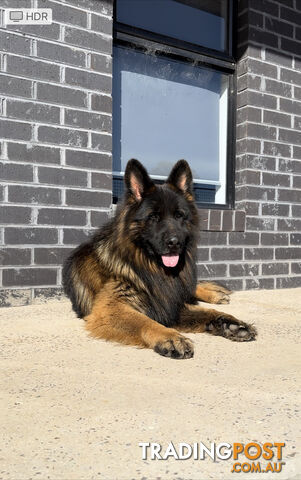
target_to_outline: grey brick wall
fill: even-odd
[[[2,0],[1,7],[33,7],[52,8],[54,24],[50,26],[11,26],[0,29],[1,68],[0,83],[0,99],[1,111],[0,126],[1,148],[0,167],[2,204],[0,208],[0,304],[4,305],[29,303],[36,299],[40,301],[50,296],[61,294],[61,266],[64,259],[75,246],[107,219],[111,204],[112,173],[112,117],[111,87],[112,81],[112,2],[108,0],[68,0],[64,1],[40,0]]]
[[[112,74],[112,0],[2,0],[1,7],[21,7],[35,6],[53,9],[54,24],[50,26],[15,26],[0,29],[1,60],[0,65],[0,113],[1,143],[0,170],[2,182],[0,186],[0,303],[5,306],[25,304],[61,294],[61,265],[67,254],[108,218],[111,204],[112,140],[112,100],[111,96]],[[238,16],[236,28],[237,88],[237,140],[235,190],[236,210],[200,210],[201,225],[198,268],[200,278],[219,280],[234,289],[301,287],[301,6],[299,0],[238,0]]]

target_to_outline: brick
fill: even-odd
[[[273,203],[268,203],[266,204],[262,204],[262,215],[265,216],[288,216],[289,214],[289,205],[285,204]]]
[[[29,265],[31,262],[31,250],[29,249],[17,248],[1,248],[0,251],[0,265],[7,266]]]
[[[60,151],[58,148],[54,148],[35,145],[29,144],[22,144],[9,142],[7,143],[8,157],[10,160],[17,161],[39,163],[60,164]]]
[[[271,188],[267,188],[251,186],[242,186],[236,188],[236,200],[238,201],[247,199],[250,200],[258,200],[256,201],[263,200],[265,201],[270,200],[275,200],[275,189]]]
[[[1,51],[6,52],[10,54],[30,55],[30,39],[22,36],[16,35],[8,30],[0,31],[0,39]]]
[[[293,277],[292,276],[288,277],[282,277],[276,278],[276,288],[293,288],[300,287],[301,285],[301,276],[297,277]]]
[[[83,242],[86,242],[92,235],[95,231],[91,230],[70,229],[64,229],[63,232],[63,243],[66,245],[78,245]]]
[[[298,161],[282,159],[279,159],[279,165],[278,167],[279,171],[287,172],[287,173],[291,172],[296,174],[301,173],[301,163]]]
[[[267,77],[277,78],[277,67],[269,64],[265,62],[252,59],[249,59],[248,64],[248,72],[254,74],[259,75],[263,75]]]
[[[46,187],[24,186],[20,186],[10,185],[8,189],[8,198],[10,202],[22,203],[41,204],[59,204],[61,200],[61,191],[58,189]]]
[[[95,0],[67,0],[69,5],[70,4],[79,7],[84,10],[87,10],[109,16],[112,16],[113,12],[113,4],[112,0],[103,0],[100,2],[95,2]]]
[[[91,223],[92,227],[99,227],[103,225],[108,222],[109,218],[109,213],[107,210],[106,212],[102,211],[91,211]]]
[[[197,251],[197,261],[200,262],[204,262],[209,261],[209,248],[198,248]]]
[[[263,118],[264,123],[266,123],[278,126],[287,127],[289,128],[291,125],[291,116],[277,112],[269,111],[264,111],[264,120]]]
[[[112,113],[112,97],[103,95],[92,94],[91,99],[91,106],[92,110],[100,111],[101,112]]]
[[[19,244],[23,245],[36,244],[53,244],[57,243],[58,237],[57,230],[49,228],[21,228],[7,227],[5,230],[5,242],[8,244],[15,245]]]
[[[252,122],[256,122],[260,123],[261,121],[261,110],[257,108],[254,108],[250,106],[251,107],[246,107],[242,108],[237,111],[237,124],[242,123],[247,121]]]
[[[275,170],[276,166],[276,164],[275,159],[259,155],[253,155],[249,154],[237,159],[237,169],[241,169],[242,170],[246,169],[269,170]]]
[[[279,143],[269,142],[264,142],[264,146],[263,153],[267,155],[290,157],[290,152],[291,150],[289,145]]]
[[[262,275],[279,275],[288,274],[289,272],[289,264],[287,263],[266,263],[268,264],[263,263],[262,266]]]
[[[59,300],[63,299],[67,298],[66,297],[62,288],[58,287],[46,287],[42,288],[33,288],[33,298],[34,296],[33,303],[35,304],[46,303],[51,299]]]
[[[0,179],[10,181],[18,181],[33,182],[33,170],[32,166],[15,163],[0,163]]]
[[[277,133],[276,128],[268,126],[250,123],[248,123],[247,130],[248,136],[249,136],[262,139],[274,140],[276,139],[276,135]]]
[[[276,109],[277,105],[277,100],[275,96],[270,95],[262,93],[249,91],[251,92],[248,92],[248,104],[254,106],[254,107],[258,107],[270,109]]]
[[[113,190],[112,189],[112,175],[108,174],[100,173],[96,172],[92,172],[92,188]]]
[[[245,229],[245,212],[243,211],[235,211],[234,227],[235,231],[238,231],[243,232]]]
[[[266,46],[271,47],[277,48],[278,46],[278,36],[273,33],[267,32],[268,31],[259,30],[256,28],[250,27],[249,30],[249,39],[254,42],[266,45]]]
[[[262,181],[263,185],[280,186],[284,186],[289,187],[290,185],[290,175],[271,173],[263,172],[262,177]]]
[[[259,154],[261,151],[261,142],[258,140],[250,139],[246,138],[236,142],[236,151],[237,155],[243,154],[246,153],[252,153]]]
[[[55,225],[82,226],[86,225],[86,211],[79,210],[52,208],[40,208],[38,214],[38,218],[37,220],[38,224],[51,225]]]
[[[259,234],[255,232],[230,232],[229,235],[229,244],[230,246],[237,245],[241,246],[242,245],[258,245],[259,243]]]
[[[289,234],[269,233],[262,233],[261,236],[261,244],[264,245],[270,246],[275,245],[288,245],[289,240],[288,235]]]
[[[88,169],[110,171],[112,170],[112,159],[110,155],[91,152],[83,152],[70,150],[66,150],[66,164],[72,166],[80,167]]]
[[[301,189],[301,176],[294,176],[293,179],[293,188]],[[301,191],[300,193],[300,202],[301,200]]]
[[[259,214],[259,203],[254,201],[251,202],[247,201],[243,201],[239,202],[236,202],[236,207],[239,209],[244,210],[245,214],[247,215],[251,215],[255,216]]]
[[[73,45],[108,54],[111,54],[112,50],[112,38],[103,36],[96,33],[91,32],[87,30],[81,30],[77,29],[67,26],[65,29],[65,42]]]
[[[291,68],[292,66],[293,55],[289,55],[287,54],[284,56],[281,51],[281,50],[276,49],[276,50],[270,48],[266,48],[266,53],[265,55],[266,61],[274,63],[277,65],[285,66],[286,67]]]
[[[77,107],[87,107],[87,94],[84,92],[76,89],[41,83],[37,83],[37,99],[42,100],[60,105],[65,105]]]
[[[201,232],[198,246],[200,247],[204,246],[221,245],[225,245],[227,242],[227,233],[225,232]]]
[[[92,141],[92,148],[99,151],[110,152],[112,152],[112,137],[111,135],[107,135],[95,133],[92,132],[92,137],[91,135]]]
[[[32,82],[28,80],[21,78],[16,78],[9,76],[1,74],[0,77],[0,93],[7,95],[14,96],[18,96],[29,98],[32,96]]]
[[[66,74],[65,72],[66,79],[66,83],[70,85],[79,86],[86,89],[106,93],[111,94],[112,88],[112,79],[108,76],[102,75],[98,73],[94,73],[81,70],[76,70],[66,66]]]
[[[214,277],[222,277],[226,276],[226,272],[227,266],[224,264],[198,264],[197,267],[198,278],[203,279]]]
[[[295,86],[294,89],[294,98],[298,100],[301,100],[301,87],[299,87]]]
[[[280,109],[281,111],[291,113],[297,115],[301,115],[301,102],[297,102],[295,101],[282,98],[280,98]]]
[[[91,26],[92,30],[100,32],[105,34],[112,35],[112,28],[113,24],[112,19],[92,14],[91,21]]]
[[[291,259],[296,260],[301,258],[301,246],[300,248],[296,247],[287,247],[285,248],[276,248],[275,251],[275,258],[278,259],[287,259],[287,260]]]
[[[87,13],[79,9],[73,8],[65,4],[54,3],[50,1],[46,0],[38,0],[38,8],[52,8],[52,15],[53,21],[60,23],[65,23],[82,27],[87,27]]]
[[[27,58],[11,56],[7,56],[7,72],[10,73],[26,77],[33,78],[34,80],[41,79],[56,82],[60,82],[60,71],[59,66],[50,63],[46,63],[38,60],[34,60]],[[35,29],[38,26],[34,26]],[[45,26],[42,27],[45,28]]]
[[[91,55],[91,69],[98,72],[112,74],[112,58],[107,56],[95,54],[93,52]]]
[[[60,145],[65,145],[77,147],[87,147],[88,141],[88,134],[85,132],[66,128],[62,128],[45,126],[39,126],[38,131],[38,135],[39,141],[43,142],[52,143]]]
[[[293,245],[301,245],[301,233],[291,233],[290,236],[290,244]]]
[[[111,203],[111,193],[107,192],[97,192],[78,190],[70,190],[72,189],[66,191],[66,204],[71,205],[85,207],[83,206],[90,207],[98,207],[100,206],[105,207],[109,207]]]
[[[278,219],[278,230],[283,231],[288,231],[301,230],[301,219]]]
[[[301,274],[301,262],[297,262],[299,263],[292,263],[291,266],[291,270],[293,274]]]
[[[49,265],[47,264],[56,265],[62,265],[65,260],[70,254],[72,250],[71,248],[65,248],[50,247],[46,248],[34,248],[34,263],[37,265]]]
[[[245,248],[244,251],[244,258],[247,260],[269,260],[273,259],[273,249],[271,248]]]
[[[98,130],[111,133],[112,127],[112,120],[111,116],[98,114],[98,113],[80,111],[78,110],[73,110],[65,109],[65,123],[66,125],[78,127],[86,129]]]
[[[51,123],[60,123],[60,108],[52,106],[31,102],[21,102],[13,100],[7,100],[7,116],[9,117],[36,122]]]
[[[260,172],[256,172],[251,170],[245,170],[238,172],[236,175],[236,181],[238,184],[242,184],[244,185],[248,184],[255,185],[259,185],[260,183]]]
[[[230,276],[236,277],[249,276],[257,276],[259,273],[259,265],[257,264],[248,264],[245,263],[241,264],[230,264]]]
[[[285,69],[286,68],[281,68],[280,77],[281,80],[285,82],[291,83],[295,85],[301,85],[301,73],[297,71]],[[297,44],[299,45],[299,54],[300,52],[300,46],[301,44]]]
[[[73,186],[87,186],[87,173],[79,170],[72,170],[64,168],[43,167],[39,167],[38,172],[38,178],[40,183],[44,183],[52,185]]]
[[[292,9],[286,8],[282,6],[280,10],[280,15],[281,19],[286,20],[293,23],[294,24],[299,24],[300,26],[301,20],[301,14],[296,11],[296,9]]]
[[[3,270],[3,286],[22,286],[45,285],[55,285],[57,277],[57,270],[53,269],[20,268],[17,269],[11,269]]]
[[[32,136],[32,127],[30,124],[13,121],[5,120],[0,120],[0,137],[4,138],[22,140],[29,141]]]
[[[246,279],[246,289],[274,289],[274,279],[272,278],[254,278],[250,279]]]
[[[25,36],[29,34],[38,38],[41,38],[55,40],[59,40],[60,32],[60,25],[53,23],[50,25],[19,25],[21,24],[15,25],[10,25],[10,29],[17,31],[21,33]]]
[[[242,258],[242,248],[228,248],[223,247],[225,248],[212,248],[211,251],[211,257],[213,261],[230,260],[241,260]]]
[[[219,231],[221,230],[222,216],[222,211],[218,210],[211,210],[207,213],[209,213],[209,230],[214,231]],[[207,216],[207,221],[208,223],[208,214]],[[202,223],[201,225],[201,229],[203,227]],[[204,229],[206,229],[208,228],[208,224],[207,224],[207,228]]]
[[[301,217],[301,205],[293,205],[292,208],[292,216],[295,217]]]
[[[198,209],[199,219],[200,230],[208,230],[209,222],[209,217],[211,214],[212,210],[206,209],[200,209],[202,208]]]
[[[300,202],[300,192],[297,190],[288,190],[290,189],[285,190],[279,189],[278,192],[278,200],[280,201],[297,203]]]
[[[16,206],[4,205],[0,205],[0,224],[27,224],[31,222],[31,208],[27,207]]]
[[[270,31],[275,32],[280,35],[288,36],[289,37],[293,37],[293,31],[294,31],[293,27],[294,26],[287,23],[268,16],[267,16],[265,20],[265,28]]]
[[[222,231],[232,231],[233,229],[234,216],[234,212],[230,210],[223,210],[222,217]]]
[[[68,64],[81,67],[86,67],[86,56],[84,52],[73,48],[61,45],[54,44],[45,42],[39,40],[37,46],[37,57],[41,58],[55,61],[57,63]]]
[[[301,116],[295,116],[294,119],[294,129],[299,130],[301,130]]]
[[[301,143],[301,132],[294,131],[290,130],[280,129],[279,132],[279,140],[282,141],[290,143],[297,144],[297,145]]]
[[[253,9],[258,10],[263,13],[270,14],[274,16],[278,16],[279,10],[279,6],[275,3],[268,0],[250,0],[249,7],[249,8]]]
[[[31,301],[31,289],[6,289],[4,290],[0,290],[0,307],[6,307],[27,305],[32,302]]]
[[[243,286],[243,280],[236,279],[232,279],[224,278],[226,279],[222,279],[221,282],[225,287],[233,291],[239,291],[244,289]],[[220,281],[219,282],[220,284]]]
[[[252,231],[257,231],[261,230],[263,231],[270,230],[274,230],[275,226],[275,222],[273,218],[265,218],[247,217],[246,222],[246,229]]]
[[[301,147],[295,146],[293,148],[293,158],[300,159],[301,159]]]

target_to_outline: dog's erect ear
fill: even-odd
[[[193,180],[191,170],[187,161],[183,160],[179,160],[175,165],[172,170],[168,178],[166,183],[176,187],[176,188],[180,190],[184,193],[189,192],[187,193],[192,193],[193,187]]]
[[[137,159],[132,159],[128,161],[126,168],[124,179],[128,194],[132,195],[136,201],[140,202],[147,192],[154,187],[154,183],[150,178],[146,170],[143,166]]]

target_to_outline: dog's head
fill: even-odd
[[[193,186],[192,174],[188,163],[184,160],[177,161],[164,185],[156,185],[151,179],[146,170],[138,160],[133,159],[128,162],[125,173],[125,184],[126,188],[125,199],[129,214],[129,231],[132,241],[157,262],[169,269],[175,268],[183,257],[188,247],[194,244],[197,231],[198,217],[193,195]]]

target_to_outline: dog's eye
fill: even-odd
[[[175,219],[181,219],[185,217],[185,213],[183,211],[179,210],[177,211],[176,211],[174,215]]]
[[[159,222],[160,218],[159,214],[153,213],[149,215],[148,219],[153,222]]]

